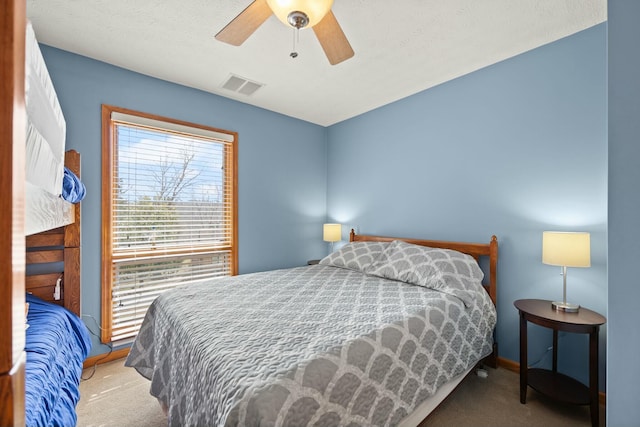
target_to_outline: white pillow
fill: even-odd
[[[364,272],[390,244],[387,242],[350,242],[343,246],[337,251],[320,260],[320,264],[355,270]]]
[[[391,243],[370,267],[366,269],[367,274],[404,282],[432,289],[455,296],[462,300],[466,307],[472,306],[476,293],[480,290],[484,291],[481,284],[484,274],[473,257],[454,250],[434,248],[410,244],[405,242],[396,240]]]

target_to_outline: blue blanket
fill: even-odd
[[[76,315],[61,307],[44,301],[27,293],[26,300],[29,304],[27,322],[29,326],[26,332],[26,372],[25,385],[26,391],[25,406],[26,426],[75,426],[77,419],[75,408],[79,398],[79,385],[83,362],[90,350],[91,343],[88,331],[84,324]]]
[[[73,203],[78,203],[85,197],[86,193],[86,187],[81,181],[79,177],[66,167],[64,169],[63,181],[62,196],[67,202]]]

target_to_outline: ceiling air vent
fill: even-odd
[[[245,95],[250,96],[256,92],[259,89],[265,85],[263,84],[251,81],[239,76],[235,75],[230,75],[230,77],[223,83],[222,88]]]

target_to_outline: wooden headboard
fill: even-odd
[[[80,210],[79,205],[74,205],[74,222],[65,226],[28,236],[26,240],[26,264],[27,274],[25,278],[25,290],[42,299],[65,307],[80,317]],[[80,156],[78,152],[72,150],[65,152],[65,166],[80,177]]]
[[[479,263],[481,257],[489,257],[489,274],[485,274],[486,283],[482,284],[488,293],[494,305],[497,306],[497,276],[498,244],[497,237],[493,235],[489,243],[480,243],[458,242],[435,240],[429,240],[366,235],[359,235],[352,229],[350,233],[350,241],[373,241],[390,242],[394,240],[400,240],[408,243],[436,248],[446,249],[450,249],[467,254],[475,258]],[[493,350],[492,354],[486,357],[485,362],[491,367],[496,368],[498,353],[497,344],[494,340]]]

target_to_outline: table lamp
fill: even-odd
[[[341,224],[332,223],[328,223],[323,225],[323,240],[331,243],[331,252],[333,252],[334,247],[334,242],[340,241],[342,239]]]
[[[563,302],[556,301],[552,302],[552,308],[556,310],[567,312],[578,312],[580,306],[576,304],[568,303],[566,299],[566,289],[567,267],[590,267],[590,234],[586,232],[567,232],[543,231],[542,256],[542,261],[544,264],[562,266],[563,282]]]

